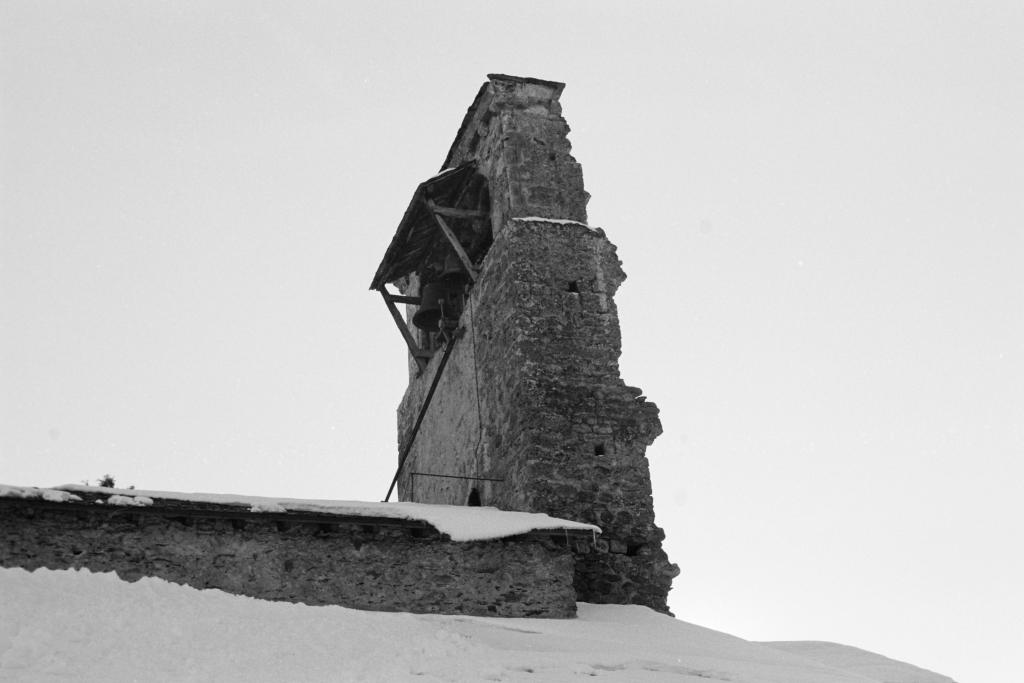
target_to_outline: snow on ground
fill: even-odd
[[[0,680],[21,681],[395,681],[561,681],[592,680],[643,683],[655,681],[769,683],[949,683],[946,678],[900,678],[900,662],[873,672],[871,677],[834,668],[822,662],[679,621],[636,606],[579,605],[579,618],[572,620],[509,619],[365,612],[338,607],[318,607],[256,600],[212,590],[201,591],[151,578],[128,584],[112,574],[94,574],[87,571],[0,569]]]
[[[299,512],[393,518],[424,521],[456,541],[486,540],[513,536],[536,530],[579,530],[600,533],[600,529],[593,525],[551,517],[546,514],[504,511],[494,508],[421,504],[417,503],[384,503],[351,501],[294,499],[224,494],[171,492],[130,489],[117,489],[70,484],[47,489],[0,484],[0,497],[39,498],[59,502],[82,499],[76,493],[95,493],[110,494],[106,503],[124,505],[152,505],[155,499],[243,506],[254,512]]]
[[[820,641],[780,641],[760,643],[762,644],[871,678],[884,681],[897,680],[901,683],[954,683],[953,679],[913,665],[888,658],[878,654],[842,644]]]

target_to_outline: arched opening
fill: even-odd
[[[473,488],[469,494],[467,502],[467,506],[474,506],[478,507],[481,506],[481,498],[478,489]]]

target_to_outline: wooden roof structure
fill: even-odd
[[[452,247],[458,252],[462,245],[446,227],[444,216],[458,218],[485,217],[485,213],[476,208],[468,209],[456,208],[477,176],[475,162],[468,162],[457,167],[447,169],[418,185],[400,222],[396,232],[370,284],[371,290],[381,290],[388,282],[393,282],[414,272],[426,260],[433,249],[446,238],[453,243]],[[467,259],[464,253],[459,255],[465,263]],[[466,269],[472,272],[471,262]]]

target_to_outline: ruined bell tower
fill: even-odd
[[[469,109],[439,174],[419,184],[370,287],[381,292],[409,348],[410,382],[398,411],[399,461],[396,479],[400,500],[541,512],[598,525],[604,531],[596,542],[577,542],[575,585],[579,601],[639,604],[667,612],[666,598],[677,569],[662,550],[663,531],[655,524],[646,449],[662,431],[657,407],[619,377],[620,331],[613,295],[625,277],[613,246],[602,230],[588,227],[581,167],[570,154],[569,131],[558,102],[563,83],[490,74]]]

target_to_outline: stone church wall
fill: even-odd
[[[337,605],[368,610],[512,617],[574,617],[573,560],[564,538],[536,536],[472,542],[451,542],[428,525],[412,522],[338,521],[330,515],[301,516],[181,507],[175,509],[129,508],[82,503],[0,498],[0,566],[51,569],[85,568],[95,572],[114,572],[130,582],[147,575],[201,589],[213,588],[240,595],[314,605]]]

